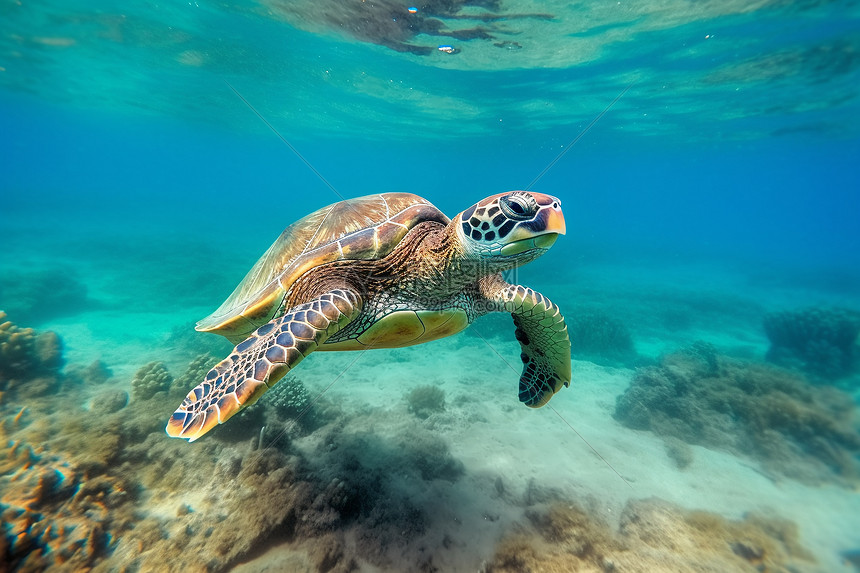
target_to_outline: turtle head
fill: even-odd
[[[511,268],[530,262],[545,253],[555,242],[559,234],[565,234],[565,223],[559,199],[550,195],[528,191],[513,191],[491,196],[477,203],[454,218],[458,237],[466,255],[484,260],[500,270]]]

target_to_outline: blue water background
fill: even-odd
[[[512,53],[483,41],[460,42],[418,35],[414,44],[456,43],[462,54],[419,56],[398,53],[315,23],[328,4],[294,3],[302,18],[251,2],[219,7],[196,3],[162,6],[47,2],[6,8],[0,43],[0,134],[4,220],[58,216],[58,238],[113,226],[145,228],[156,237],[163,227],[221,241],[266,245],[291,219],[337,199],[226,86],[227,80],[347,198],[382,191],[409,191],[428,197],[451,216],[485,195],[528,185],[627,85],[633,86],[534,188],[563,198],[570,234],[558,247],[570,259],[613,248],[613,256],[715,257],[809,267],[860,268],[860,201],[857,7],[850,2],[692,7],[634,3],[623,6],[544,4],[556,21],[512,20],[498,39],[518,39],[525,47]],[[531,6],[504,5],[510,12],[531,12]]]
[[[798,269],[855,271],[860,268],[860,177],[858,140],[795,136],[736,142],[697,141],[687,145],[678,134],[645,138],[609,132],[601,121],[532,188],[559,196],[565,208],[569,234],[553,251],[555,257],[587,259],[607,250],[615,257],[700,257],[785,265]],[[212,125],[184,124],[182,120],[127,116],[63,107],[4,94],[0,131],[4,132],[3,217],[8,225],[16,218],[55,219],[56,240],[62,241],[66,233],[98,236],[103,228],[139,228],[158,238],[161,228],[191,234],[211,243],[258,243],[260,252],[285,225],[304,213],[339,199],[268,129],[236,98],[234,114],[246,113],[248,133],[238,133]],[[344,198],[389,191],[407,191],[427,197],[451,216],[487,194],[526,187],[592,118],[584,114],[581,124],[560,127],[550,132],[501,134],[482,138],[378,141],[299,134],[295,146]],[[291,137],[289,124],[281,126],[284,136]]]
[[[325,10],[359,3],[317,1],[151,4],[48,0],[0,5],[0,307],[20,326],[56,330],[63,338],[68,370],[102,360],[125,390],[139,367],[158,359],[177,376],[214,336],[194,333],[192,324],[216,308],[288,223],[335,200],[382,192],[416,192],[452,216],[486,196],[528,186],[551,165],[532,189],[561,197],[568,231],[543,258],[519,270],[518,280],[550,296],[569,317],[594,306],[628,326],[643,364],[700,339],[714,343],[720,352],[762,362],[769,346],[761,324],[765,312],[832,304],[860,311],[860,9],[857,2],[717,2],[503,3],[503,11],[553,11],[555,20],[516,19],[488,25],[496,39],[467,41],[421,34],[409,41],[426,46],[452,42],[461,53],[418,56],[373,44],[325,21]],[[348,410],[373,395],[379,410],[402,408],[401,394],[417,384],[443,380],[458,391],[461,372],[449,372],[446,351],[469,357],[471,331],[425,347],[432,373],[411,367],[409,350],[374,351],[328,393]],[[602,392],[574,347],[573,385],[552,401],[601,452],[609,450],[623,474],[626,454],[604,441],[614,395],[602,397],[606,426],[580,427],[581,392]],[[311,357],[301,368],[321,367],[305,379],[313,392],[325,392],[331,379],[349,369],[342,353]],[[836,551],[853,550],[856,513],[849,509],[820,517],[847,538],[817,542],[847,569]],[[528,420],[516,400],[516,374],[504,381],[488,375],[469,395],[506,396],[517,424]],[[503,359],[517,363],[517,348],[509,320],[477,324]],[[589,451],[560,426],[578,470],[591,460]],[[361,368],[380,373],[353,402],[350,383]],[[606,495],[628,487],[595,460],[607,477],[594,480]],[[800,525],[806,540],[830,535],[813,520]],[[564,474],[550,485],[579,487],[580,473]],[[601,379],[633,375],[633,369],[600,369]],[[258,117],[257,112],[303,155],[303,161]],[[807,500],[798,495],[797,506],[779,508],[805,516]],[[842,387],[859,399],[856,374]],[[721,508],[738,517],[754,507]],[[691,508],[704,503],[705,495],[688,500]],[[492,42],[519,42],[519,51]],[[666,484],[682,474],[667,469]],[[857,494],[845,489],[847,509]],[[476,25],[450,19],[451,28]],[[488,440],[488,452],[505,447]]]

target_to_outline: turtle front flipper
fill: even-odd
[[[252,404],[306,356],[316,349],[329,337],[341,329],[361,311],[361,298],[351,290],[337,289],[326,293],[311,302],[295,307],[282,316],[262,326],[235,347],[232,353],[208,372],[203,381],[190,392],[169,420],[165,429],[169,436],[195,441],[218,424],[223,423],[243,408]]]
[[[545,405],[557,391],[570,385],[571,375],[571,346],[564,318],[559,308],[546,297],[528,287],[507,284],[499,279],[487,281],[483,286],[484,294],[494,305],[497,310],[511,313],[516,327],[515,335],[521,346],[521,358],[524,364],[519,385],[519,400],[528,406],[536,408]]]

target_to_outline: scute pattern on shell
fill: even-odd
[[[390,253],[411,228],[424,221],[437,221],[446,225],[450,220],[428,201],[416,195],[405,193],[385,193],[341,201],[314,212],[288,226],[248,273],[234,291],[214,313],[198,323],[196,330],[226,334],[230,331],[251,331],[272,319],[282,296],[296,279],[308,270],[322,264],[339,260],[368,260],[381,258]]]

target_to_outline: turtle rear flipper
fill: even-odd
[[[571,347],[566,324],[558,306],[554,304],[546,297],[530,288],[517,285],[510,285],[498,279],[484,284],[485,296],[497,305],[498,310],[511,313],[516,327],[515,334],[520,344],[523,369],[519,383],[519,398],[525,405],[536,408],[545,405],[557,391],[570,385],[571,375]]]
[[[336,289],[291,310],[257,329],[245,340],[237,345],[231,354],[211,369],[202,382],[190,392],[169,420],[165,429],[168,435],[193,442],[218,424],[223,423],[243,408],[252,404],[298,363],[332,335],[342,328],[360,312],[361,298],[351,290]]]

